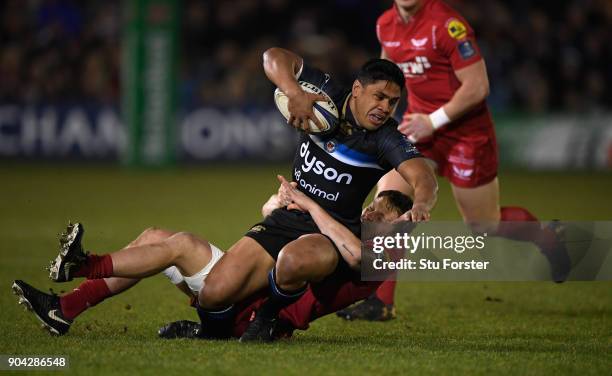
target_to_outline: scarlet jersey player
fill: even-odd
[[[376,27],[382,57],[397,63],[404,73],[408,96],[408,108],[398,129],[412,141],[423,155],[431,160],[438,174],[448,179],[458,208],[464,220],[478,231],[485,231],[503,237],[535,243],[550,262],[553,280],[560,281],[565,280],[571,265],[565,249],[557,240],[554,227],[542,229],[536,217],[522,207],[500,207],[499,197],[497,144],[492,119],[485,100],[489,92],[489,85],[485,63],[478,47],[474,33],[467,21],[453,9],[440,0],[395,0],[394,5],[379,17]],[[346,318],[390,319],[394,314],[392,308],[395,283],[389,280],[379,287],[377,295],[356,312],[349,310],[339,314]],[[378,191],[393,189],[409,194],[410,190],[396,172],[392,171],[383,177],[378,184]],[[514,221],[514,223],[504,223],[499,221]]]

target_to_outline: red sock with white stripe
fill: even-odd
[[[71,292],[64,296],[60,297],[60,304],[63,316],[71,320],[72,320],[88,308],[97,304],[104,300],[106,298],[113,295],[107,285],[104,279],[92,279],[90,280],[86,280]]]

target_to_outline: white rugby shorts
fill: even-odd
[[[163,274],[170,279],[171,282],[176,285],[184,281],[196,296],[204,286],[205,282],[205,279],[213,267],[221,258],[225,253],[211,243],[209,242],[212,253],[211,261],[201,270],[192,276],[183,276],[175,265],[164,270]]]

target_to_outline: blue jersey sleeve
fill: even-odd
[[[391,120],[378,131],[378,150],[379,152],[378,161],[380,165],[390,169],[392,168],[396,168],[403,162],[410,159],[422,156],[415,146],[407,140],[407,138],[396,129],[397,123],[393,120]]]
[[[339,109],[341,108],[342,102],[346,94],[346,90],[340,85],[328,74],[318,69],[309,66],[304,62],[299,76],[297,77],[298,81],[303,81],[311,83],[319,88],[331,98]]]

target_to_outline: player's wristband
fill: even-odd
[[[443,107],[441,107],[429,115],[430,120],[434,129],[435,130],[436,130],[447,124],[451,122],[450,118],[448,116],[444,110]]]

